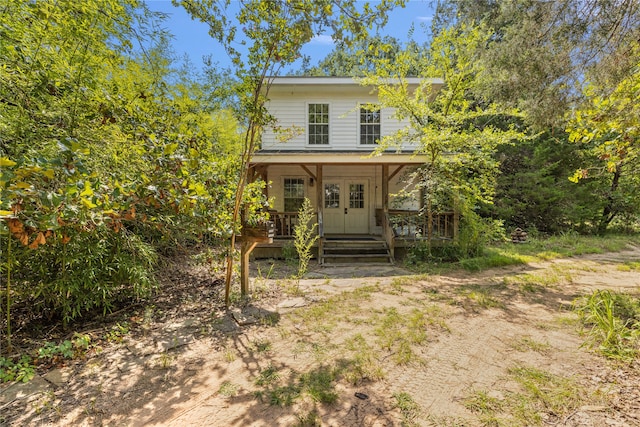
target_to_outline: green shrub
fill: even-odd
[[[282,250],[282,255],[285,261],[289,263],[292,263],[299,258],[295,247],[293,243],[294,242],[287,242],[283,245]]]
[[[427,241],[419,240],[414,243],[408,250],[407,257],[407,262],[411,264],[418,264],[424,262],[457,262],[460,258],[460,247],[455,243],[446,243],[436,246],[430,246]]]
[[[460,228],[457,242],[460,259],[478,257],[483,255],[485,247],[490,243],[501,242],[506,241],[506,234],[504,228],[504,222],[501,220],[494,220],[483,218],[471,210],[469,210],[461,215],[460,220]]]
[[[8,358],[0,357],[0,383],[13,381],[20,382],[28,382],[35,376],[35,368],[30,357],[28,356],[23,356],[16,362]]]
[[[136,235],[124,230],[116,233],[103,225],[93,230],[76,234],[65,244],[58,242],[48,245],[43,245],[35,250],[22,247],[17,249],[13,276],[16,292],[15,304],[28,303],[35,312],[48,313],[50,317],[60,316],[65,324],[92,310],[99,310],[105,313],[112,309],[116,303],[135,298],[147,297],[156,285],[153,272],[157,259],[156,251]]]

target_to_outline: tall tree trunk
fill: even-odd
[[[597,233],[601,235],[605,233],[609,225],[618,213],[618,209],[614,205],[614,195],[617,190],[619,186],[619,182],[621,175],[621,169],[620,164],[618,164],[614,173],[611,185],[608,193],[607,200],[602,213],[597,229]]]

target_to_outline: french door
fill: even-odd
[[[369,234],[369,221],[368,180],[364,179],[326,179],[323,184],[324,202],[323,218],[324,224],[324,230],[326,234]]]

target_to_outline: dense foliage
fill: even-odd
[[[601,0],[542,2],[525,0],[480,2],[465,0],[451,0],[439,3],[433,25],[434,34],[472,22],[481,23],[491,34],[485,48],[477,51],[475,59],[482,69],[475,88],[484,98],[519,108],[531,130],[537,137],[500,150],[501,172],[498,181],[496,205],[484,211],[489,215],[505,220],[510,226],[534,227],[543,232],[557,232],[568,229],[604,233],[612,223],[637,227],[640,210],[640,200],[634,195],[638,193],[637,133],[638,77],[640,22],[640,4],[634,0],[610,2]]]
[[[232,178],[238,174],[237,158],[239,137],[234,117],[224,111],[209,111],[197,84],[167,83],[172,72],[165,47],[166,35],[153,29],[157,19],[134,0],[124,2],[115,0],[22,2],[5,1],[1,14],[0,125],[2,175],[1,188],[3,279],[7,280],[6,293],[16,301],[29,301],[35,312],[48,313],[68,321],[91,309],[107,310],[119,300],[146,295],[154,286],[153,269],[158,251],[168,251],[204,238],[221,240],[230,234]],[[245,196],[259,203],[261,191],[246,191]]]

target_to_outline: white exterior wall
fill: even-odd
[[[359,135],[359,105],[377,102],[377,95],[369,93],[369,89],[355,85],[355,87],[342,87],[336,88],[320,86],[272,90],[267,108],[277,121],[277,126],[287,133],[293,130],[298,133],[295,137],[282,142],[282,133],[278,134],[270,127],[265,128],[262,138],[262,149],[285,151],[289,150],[326,151],[355,150],[372,151],[376,145],[361,145]],[[308,104],[329,104],[329,145],[309,145],[307,133],[308,127]],[[408,121],[399,121],[392,117],[394,110],[387,108],[381,110],[381,136],[389,135],[406,126]],[[402,150],[413,150],[415,146],[403,143]]]

